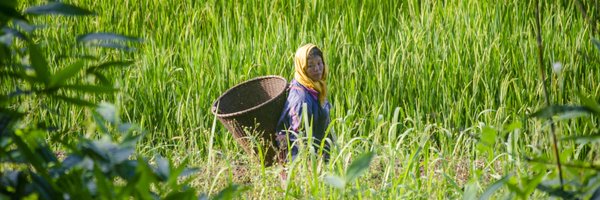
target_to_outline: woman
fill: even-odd
[[[295,55],[295,75],[290,85],[288,97],[279,121],[277,136],[277,142],[280,150],[279,157],[280,162],[284,163],[295,159],[298,154],[298,148],[294,141],[296,141],[296,134],[302,131],[306,133],[306,127],[303,126],[304,123],[301,116],[303,104],[307,105],[308,120],[311,125],[312,129],[313,144],[317,153],[322,154],[326,162],[329,158],[329,143],[331,140],[325,133],[330,121],[329,115],[331,106],[327,100],[327,89],[326,80],[328,73],[328,69],[324,62],[323,52],[313,44],[306,44],[298,49]],[[328,137],[329,141],[323,139]],[[323,143],[323,149],[320,148]]]

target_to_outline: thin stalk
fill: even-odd
[[[542,32],[540,22],[540,16],[539,5],[540,5],[538,1],[536,1],[536,17],[537,37],[538,55],[539,67],[542,80],[544,96],[545,98],[546,104],[549,108],[551,105],[550,98],[550,94],[548,93],[546,81],[546,76],[544,68],[543,56],[543,52],[542,37],[541,39]],[[555,125],[551,116],[548,120],[550,124],[551,132],[553,143],[553,149],[555,153],[556,159],[559,175],[560,182],[561,184],[561,188],[563,188],[564,184],[562,169],[561,165],[559,151],[555,131]]]
[[[591,35],[593,35],[597,33],[596,28],[596,22],[593,16],[588,15],[584,5],[581,1],[577,0],[575,0],[575,2],[577,6],[577,8],[581,13],[585,21],[586,20],[588,22],[591,28]],[[597,5],[597,0],[596,3]]]

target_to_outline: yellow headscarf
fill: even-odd
[[[318,98],[321,105],[323,105],[326,99],[327,95],[327,89],[326,80],[328,72],[328,68],[322,55],[323,65],[323,72],[321,80],[317,81],[312,80],[307,74],[306,71],[308,67],[307,62],[310,51],[314,48],[319,48],[312,44],[309,43],[301,47],[296,51],[295,58],[295,79],[300,83],[306,87],[313,89],[319,92]]]

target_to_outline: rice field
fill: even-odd
[[[48,26],[37,33],[48,39],[41,44],[50,45],[65,44],[65,48],[48,52],[55,67],[67,62],[55,59],[61,55],[95,53],[105,61],[117,59],[134,61],[131,67],[112,69],[110,78],[120,90],[115,96],[88,96],[95,102],[106,101],[116,105],[122,120],[136,124],[147,132],[137,150],[140,155],[161,155],[177,162],[190,159],[189,165],[202,169],[192,180],[191,185],[206,194],[213,195],[231,183],[250,186],[240,199],[380,199],[447,199],[468,198],[470,194],[482,195],[491,184],[507,175],[522,178],[537,175],[534,164],[527,162],[524,157],[546,158],[550,163],[554,160],[548,126],[543,121],[526,117],[545,105],[538,63],[535,24],[535,3],[526,1],[433,1],[429,0],[373,1],[265,1],[187,0],[175,1],[153,0],[73,0],[68,2],[95,11],[96,17],[67,18],[40,17],[34,22]],[[290,182],[283,188],[278,176],[282,167],[263,167],[247,155],[210,111],[211,103],[225,90],[248,79],[265,75],[280,75],[291,81],[293,77],[293,57],[296,49],[306,43],[314,43],[323,50],[325,63],[331,69],[328,81],[329,100],[333,105],[330,132],[336,134],[331,163],[316,161],[305,150],[297,162],[290,165]],[[551,101],[558,104],[579,104],[575,92],[579,91],[598,101],[600,94],[600,54],[591,41],[594,33],[573,2],[543,2],[541,26],[545,63]],[[95,130],[89,109],[48,101],[24,101],[25,109],[34,112],[26,121],[43,123],[56,127],[56,137],[74,140],[83,135],[94,137]],[[143,42],[130,52],[102,49],[69,48],[77,45],[73,38],[80,33],[110,31],[142,38]],[[325,177],[342,174],[353,159],[366,152],[374,152],[375,156],[367,172],[341,189],[330,186]],[[567,162],[598,162],[598,144],[580,144],[560,141],[561,159]],[[598,132],[599,119],[592,117],[557,122],[557,136],[564,137]],[[488,133],[496,135],[488,151],[480,147],[479,138]],[[557,170],[550,164],[543,180],[557,179]],[[509,191],[505,186],[493,194],[493,198],[506,197]],[[535,191],[529,197],[533,199],[548,198],[547,194]],[[551,65],[558,62],[563,66],[560,73],[553,72]],[[565,179],[575,179],[581,175],[567,170]],[[21,2],[25,8],[40,1]],[[589,9],[589,14],[597,17],[598,10]]]

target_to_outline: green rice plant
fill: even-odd
[[[534,27],[534,1],[458,1],[448,2],[407,0],[397,1],[230,1],[220,0],[167,2],[158,0],[129,0],[118,2],[106,0],[75,0],[70,3],[97,8],[97,16],[92,18],[64,18],[60,23],[37,31],[43,44],[78,44],[68,37],[109,27],[108,31],[140,36],[145,42],[136,46],[136,53],[106,49],[76,49],[63,46],[55,50],[41,49],[49,57],[50,71],[57,71],[55,63],[61,55],[96,54],[106,56],[102,61],[121,60],[132,61],[127,71],[115,66],[105,71],[107,80],[122,90],[115,96],[90,95],[85,98],[91,102],[108,101],[121,108],[120,119],[137,123],[148,133],[135,148],[139,155],[161,154],[178,164],[188,157],[190,166],[201,166],[201,172],[191,180],[191,186],[213,196],[230,183],[251,185],[243,195],[248,198],[336,198],[344,195],[359,198],[418,198],[451,199],[464,197],[466,188],[477,196],[485,195],[487,186],[502,180],[520,189],[533,184],[537,179],[527,180],[553,166],[531,164],[520,155],[539,155],[552,161],[555,153],[547,150],[551,135],[542,133],[547,124],[526,118],[544,104],[540,102],[543,90],[539,83],[539,69],[528,67],[537,65],[537,51]],[[336,146],[330,163],[322,166],[321,174],[312,174],[312,163],[306,168],[297,168],[294,181],[283,191],[277,176],[279,167],[265,168],[251,160],[228,132],[214,121],[209,104],[229,87],[253,77],[270,74],[281,75],[291,80],[294,49],[307,42],[315,43],[324,51],[325,61],[331,70],[329,99],[333,105],[331,131],[336,133]],[[561,62],[564,70],[560,77],[546,69],[552,103],[571,105],[579,103],[575,90],[596,98],[600,95],[598,61],[595,47],[589,44],[591,31],[576,2],[546,2],[540,12],[543,32],[541,36],[545,46],[542,53],[548,62]],[[24,98],[20,108],[32,111],[23,121],[44,123],[58,130],[51,138],[75,139],[90,132],[78,124],[93,124],[90,111],[53,100],[44,102]],[[363,152],[375,152],[369,169],[342,192],[319,179],[327,172],[342,174],[354,158]],[[566,163],[596,161],[598,147],[591,144],[560,140],[560,159]],[[561,121],[556,126],[557,139],[594,133],[598,126],[597,116]],[[495,141],[482,148],[480,142],[487,127],[496,131]],[[522,192],[526,198],[547,198],[548,194],[534,188]],[[7,92],[15,88],[14,83],[1,80],[0,91]],[[33,21],[52,25],[54,18],[41,16]],[[490,198],[501,197],[510,189],[501,186]],[[590,19],[597,18],[595,7],[585,7]],[[41,4],[34,0],[20,2],[20,8]],[[564,178],[575,177],[567,168]],[[554,171],[547,177],[558,177]],[[353,189],[363,193],[350,194]],[[50,143],[57,149],[61,145]],[[246,171],[238,174],[238,168]]]

